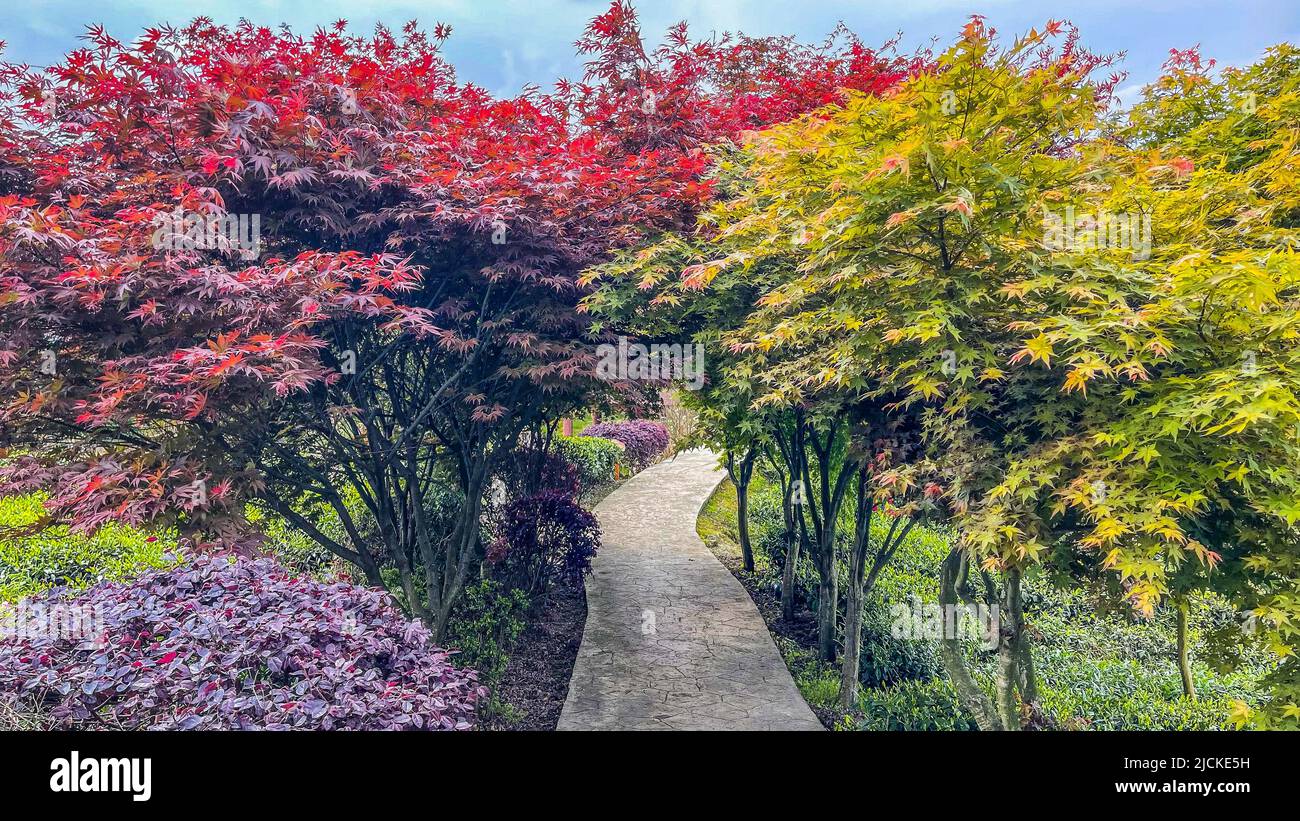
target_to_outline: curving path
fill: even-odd
[[[595,509],[602,528],[602,544],[587,582],[588,618],[558,728],[562,730],[821,730],[822,726],[799,694],[764,622],[744,588],[701,542],[694,528],[698,512],[722,477],[714,454],[699,449],[646,469],[604,499]]]

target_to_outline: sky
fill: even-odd
[[[1122,67],[1130,73],[1119,94],[1126,103],[1133,100],[1141,86],[1155,78],[1170,49],[1200,45],[1203,53],[1225,65],[1244,65],[1257,59],[1270,44],[1300,41],[1300,0],[837,0],[635,0],[646,39],[656,43],[669,25],[684,19],[698,38],[730,30],[752,35],[789,34],[817,43],[842,20],[872,46],[900,33],[906,51],[937,38],[940,45],[951,43],[970,14],[980,13],[1004,35],[1020,34],[1052,17],[1072,21],[1081,28],[1083,43],[1097,53],[1127,52]],[[430,29],[439,22],[451,25],[454,33],[444,50],[462,78],[502,95],[512,95],[528,84],[547,87],[558,77],[580,78],[583,69],[572,45],[588,20],[608,7],[608,0],[238,0],[99,0],[9,0],[0,22],[0,40],[7,42],[6,59],[40,66],[57,61],[74,46],[87,24],[100,23],[117,38],[129,41],[145,26],[163,22],[181,24],[200,14],[226,24],[244,17],[263,25],[289,24],[301,34],[346,18],[355,32],[369,32],[378,21],[395,28],[414,18]]]

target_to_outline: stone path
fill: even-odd
[[[821,730],[822,726],[799,694],[764,622],[744,588],[701,542],[694,528],[698,512],[722,477],[712,453],[694,450],[643,471],[607,497],[595,509],[602,528],[602,544],[587,583],[588,615],[568,694],[557,728],[561,730]]]

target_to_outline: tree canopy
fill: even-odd
[[[1049,559],[1061,544],[1077,545],[1137,612],[1148,614],[1188,567],[1252,612],[1279,661],[1269,704],[1239,720],[1292,726],[1299,717],[1294,679],[1297,462],[1295,115],[1297,74],[1294,49],[1280,46],[1255,67],[1217,77],[1192,53],[1175,53],[1165,75],[1128,116],[1112,113],[1112,58],[1086,52],[1074,31],[1054,21],[1004,47],[977,17],[935,64],[880,95],[862,94],[755,134],[721,162],[722,194],[691,233],[674,233],[595,271],[593,305],[621,307],[635,288],[673,315],[736,304],[721,336],[733,383],[745,386],[753,425],[768,408],[880,408],[896,419],[919,418],[923,445],[872,476],[878,493],[933,487],[961,535],[962,558],[1009,579]],[[724,301],[744,287],[758,290],[755,301]]]

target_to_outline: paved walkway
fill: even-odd
[[[694,528],[698,512],[722,477],[713,454],[694,450],[643,471],[607,497],[595,509],[602,528],[602,544],[587,583],[588,618],[560,721],[559,730],[746,730],[823,729],[795,687],[762,618],[743,587],[701,542]]]

